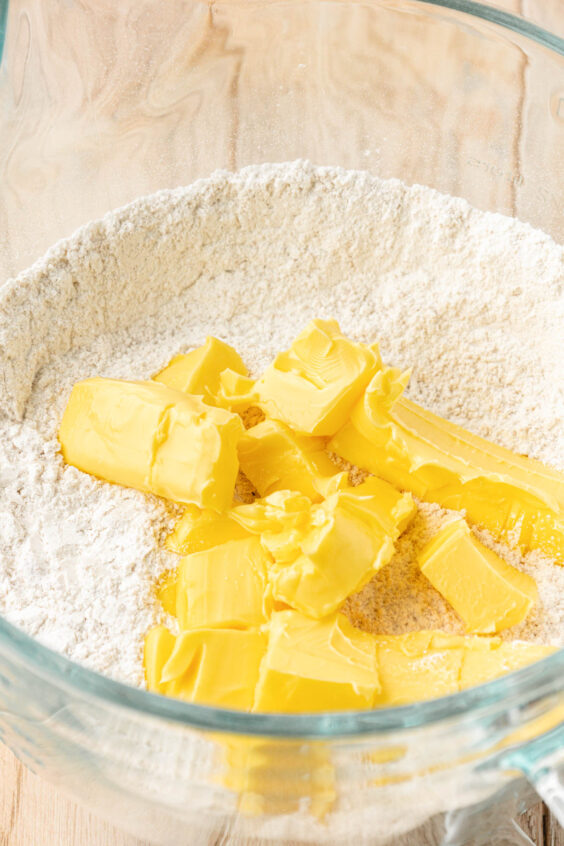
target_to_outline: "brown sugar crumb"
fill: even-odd
[[[416,559],[418,552],[443,526],[458,514],[428,503],[417,502],[418,510],[412,522],[397,542],[395,555],[362,590],[348,598],[341,610],[356,627],[375,634],[400,634],[405,632],[429,629],[437,629],[454,634],[464,634],[464,623],[420,571]]]
[[[348,472],[349,476],[349,484],[352,486],[358,486],[368,478],[372,474],[354,465],[332,452],[328,452],[329,457],[339,470]]]
[[[259,495],[256,489],[250,481],[241,470],[239,472],[236,480],[234,496],[235,501],[239,503],[252,503]]]
[[[396,634],[427,629],[436,629],[455,634],[463,634],[465,630],[463,622],[446,601],[421,572],[417,562],[417,554],[428,541],[449,521],[460,515],[437,505],[416,500],[417,513],[408,527],[398,540],[394,556],[362,590],[347,599],[341,609],[355,627],[374,634]],[[333,453],[328,453],[332,461],[340,470],[348,472],[350,485],[357,486],[372,475]]]
[[[252,428],[265,420],[265,415],[262,409],[255,406],[251,406],[239,414],[246,429]]]

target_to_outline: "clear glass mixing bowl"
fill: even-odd
[[[50,244],[82,224],[145,193],[189,183],[219,167],[233,169],[252,163],[307,158],[318,164],[336,164],[425,184],[469,200],[474,206],[518,216],[564,242],[564,41],[530,22],[477,2],[397,0],[362,2],[204,2],[16,0],[0,3],[0,38],[7,30],[0,79],[0,280],[4,281],[34,261]],[[464,693],[423,704],[373,712],[285,716],[248,715],[170,701],[105,679],[60,657],[0,620],[0,735],[24,763],[118,825],[156,844],[377,843],[442,844],[520,842],[510,817],[536,800],[531,784],[564,822],[564,651],[506,678]]]

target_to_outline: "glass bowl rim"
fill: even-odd
[[[0,617],[0,655],[11,652],[19,663],[24,662],[35,676],[64,689],[80,698],[93,698],[108,706],[207,731],[286,738],[303,738],[336,739],[402,731],[435,724],[447,720],[469,718],[473,720],[502,706],[504,712],[514,705],[521,704],[529,698],[537,702],[544,693],[554,693],[560,686],[564,668],[564,648],[517,671],[461,692],[409,705],[354,711],[315,712],[302,714],[254,713],[190,703],[157,694],[116,681],[76,663],[39,642]]]
[[[258,714],[189,703],[155,694],[121,683],[78,664],[47,647],[0,617],[0,652],[12,653],[16,659],[22,659],[33,673],[80,696],[90,696],[106,705],[132,711],[138,714],[200,730],[285,738],[329,738],[352,737],[405,730],[439,723],[447,719],[474,718],[494,706],[520,700],[524,694],[535,694],[560,681],[564,667],[564,649],[508,675],[458,693],[410,705],[359,711],[319,712],[304,714]],[[525,37],[564,57],[564,39],[519,16],[476,0],[410,0],[414,7],[440,7],[486,21]],[[258,0],[266,4],[273,0]]]

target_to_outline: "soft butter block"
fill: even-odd
[[[337,469],[325,451],[325,440],[321,438],[296,435],[283,423],[273,420],[266,420],[247,431],[238,443],[238,452],[241,469],[263,497],[280,490],[289,490],[298,492],[307,496],[313,501],[320,501],[322,497],[316,486],[322,484],[324,480],[337,473]]]
[[[533,578],[511,566],[477,540],[463,520],[455,520],[445,526],[419,553],[418,562],[422,572],[460,616],[469,632],[492,633],[516,625],[525,619],[538,597],[537,587]]]
[[[244,430],[239,417],[225,410],[206,405],[200,398],[188,396],[157,382],[129,381],[94,378],[78,383],[74,386],[62,419],[59,435],[63,456],[68,463],[102,479],[152,493],[179,503],[190,503],[223,511],[231,504],[238,470],[237,443]]]
[[[335,615],[316,621],[294,611],[282,611],[273,613],[269,627],[268,647],[261,666],[253,710],[259,711],[292,713],[370,708],[375,697],[380,690],[373,637],[353,628],[343,615]]]
[[[331,747],[323,741],[288,740],[241,737],[225,740],[225,774],[222,783],[239,794],[239,812],[248,816],[268,814],[284,815],[306,809],[314,816],[321,818],[330,810],[336,800],[335,772],[331,757]]]
[[[163,669],[173,651],[176,641],[175,636],[163,625],[158,625],[149,630],[145,638],[144,649],[144,664],[148,691],[166,694],[166,686],[161,682]]]
[[[382,531],[389,534],[395,541],[407,527],[415,515],[416,506],[410,493],[402,493],[382,479],[373,476],[368,478],[359,485],[345,487],[336,492],[340,500],[349,502],[357,509],[363,512],[372,523],[379,525]]]
[[[257,630],[202,629],[182,632],[176,639],[163,625],[151,630],[146,637],[144,658],[148,690],[182,699],[189,702],[246,710],[251,710],[258,677],[260,663],[266,651],[267,635]]]
[[[201,509],[196,506],[187,506],[184,512],[175,525],[173,530],[167,537],[165,543],[166,548],[170,551],[184,556],[192,553],[199,552],[224,543],[249,537],[249,533],[237,522],[229,516],[229,512],[221,513],[208,509]]]
[[[164,571],[161,575],[155,587],[156,596],[162,607],[165,612],[173,616],[176,614],[176,597],[177,575],[177,568]]]
[[[557,651],[556,647],[541,645],[519,641],[505,642],[498,638],[467,638],[468,644],[464,652],[464,656],[461,670],[460,687],[464,689],[478,685],[502,676],[542,659]]]
[[[320,504],[312,505],[307,497],[281,491],[255,503],[234,508],[230,514],[248,531],[260,534],[262,544],[274,559],[269,566],[269,580],[274,598],[316,619],[334,612],[350,594],[361,589],[380,568],[389,562],[394,553],[394,542],[415,511],[410,494],[401,494],[380,480],[368,480],[362,485],[337,491]]]
[[[352,342],[343,336],[336,321],[313,320],[295,340],[289,350],[279,354],[256,384],[260,405],[268,417],[284,422],[298,433],[325,436],[331,436],[344,425],[353,406],[382,364],[376,345],[368,346]]]
[[[496,678],[534,662],[554,652],[556,648],[520,642],[503,642],[499,637],[467,636],[450,635],[439,631],[420,631],[394,636],[375,636],[378,669],[381,685],[381,693],[374,703],[378,706],[392,706],[409,704],[450,694]]]
[[[379,636],[375,637],[378,669],[381,683],[381,693],[374,704],[381,706],[390,706],[403,705],[447,695],[458,691],[464,651],[461,638],[452,638],[429,631],[423,631],[394,636]]]
[[[427,411],[399,395],[406,381],[406,374],[390,371],[388,383],[380,373],[376,375],[352,411],[350,419],[329,443],[329,449],[349,461],[385,479],[402,490],[408,490],[420,498],[457,510],[465,510],[469,522],[489,530],[525,551],[538,548],[559,562],[564,563],[564,475],[535,461],[493,444]]]
[[[197,628],[245,628],[258,627],[266,622],[272,607],[267,582],[268,558],[258,538],[249,537],[245,539],[232,540],[204,551],[191,554],[181,560],[178,570],[176,589],[176,616],[181,630]]]
[[[154,380],[184,393],[202,396],[206,401],[215,404],[215,399],[220,386],[220,374],[227,369],[244,377],[247,375],[246,367],[235,349],[214,337],[208,336],[204,344],[186,354],[176,355],[166,367],[153,377]]]
[[[219,379],[219,384],[215,398],[215,404],[233,411],[240,413],[258,402],[258,395],[255,389],[255,381],[249,377],[230,369],[226,369],[221,372]]]

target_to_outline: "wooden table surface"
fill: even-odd
[[[7,748],[0,746],[0,846],[144,846],[141,842],[120,832],[76,805],[45,782],[25,769]],[[564,34],[564,0],[497,0],[497,5],[529,17],[550,30]],[[564,846],[564,834],[553,822],[541,803],[518,820],[520,825],[536,846]],[[14,251],[9,269],[13,272],[26,266],[37,254],[27,253],[22,241]],[[9,229],[10,221],[3,220],[0,209],[0,228],[4,232]],[[46,245],[40,244],[38,248],[41,252]],[[18,243],[15,235],[13,243]]]

